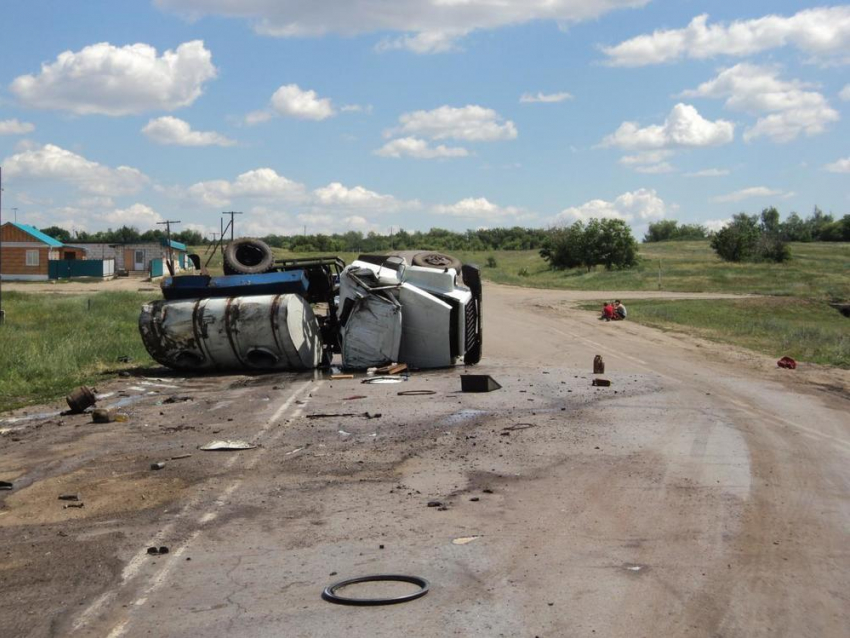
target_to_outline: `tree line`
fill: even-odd
[[[73,234],[66,229],[56,226],[39,229],[45,234],[64,243],[85,243],[92,242],[96,243],[123,244],[146,242],[157,242],[166,239],[166,231],[158,229],[141,232],[135,227],[125,225],[115,230],[111,229],[95,232],[77,231]],[[190,245],[201,245],[209,242],[198,231],[190,230],[171,232],[171,240]]]

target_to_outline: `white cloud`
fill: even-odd
[[[485,198],[467,198],[450,205],[438,205],[433,208],[433,212],[438,215],[442,215],[465,219],[472,219],[499,222],[516,222],[531,219],[537,216],[521,208],[515,207],[503,207],[490,202]]]
[[[105,43],[90,45],[77,52],[65,51],[58,56],[55,62],[42,65],[39,75],[24,75],[15,79],[9,87],[23,104],[34,108],[63,110],[78,114],[102,114],[116,116],[141,113],[152,110],[173,110],[190,105],[202,94],[204,83],[214,78],[218,72],[211,60],[211,54],[201,40],[181,44],[175,51],[167,50],[159,57],[154,47],[141,43],[120,47]]]
[[[418,111],[402,114],[399,118],[399,127],[386,133],[390,135],[398,133],[416,136],[424,136],[436,140],[451,139],[476,142],[488,141],[511,140],[517,138],[517,129],[512,121],[505,121],[495,110],[475,105],[468,105],[464,107],[443,106],[430,111]]]
[[[116,168],[108,167],[52,144],[41,146],[34,146],[3,160],[4,176],[11,178],[23,178],[49,182],[63,182],[74,186],[83,192],[106,196],[113,196],[131,194],[139,191],[149,182],[149,178],[135,168],[120,166]]]
[[[462,147],[450,147],[443,145],[432,147],[428,141],[413,137],[405,137],[392,140],[376,151],[375,154],[384,157],[400,158],[405,156],[420,159],[453,158],[469,156],[468,150]]]
[[[847,84],[842,90],[839,95],[842,100],[845,101],[850,101],[850,84]]]
[[[20,135],[32,132],[36,129],[32,123],[22,122],[16,119],[11,119],[9,120],[0,120],[0,135]]]
[[[688,97],[704,97],[725,99],[725,106],[730,109],[756,114],[770,113],[757,121],[744,135],[746,142],[764,135],[778,142],[790,141],[802,134],[809,136],[824,133],[827,125],[840,119],[838,112],[831,108],[826,99],[821,93],[805,90],[811,86],[797,80],[786,81],[778,78],[778,69],[742,63],[720,72],[715,78],[700,85],[697,89],[686,91],[681,95]]]
[[[673,172],[677,169],[670,164],[666,160],[674,154],[673,150],[663,150],[646,151],[640,152],[634,155],[628,155],[620,158],[619,163],[623,165],[631,168],[636,172],[644,174],[663,174]]]
[[[292,0],[155,0],[157,5],[193,18],[210,14],[249,19],[258,33],[278,37],[319,36],[331,33],[347,35],[378,32],[402,32],[402,37],[385,39],[378,46],[379,50],[404,48],[417,53],[436,53],[455,49],[457,39],[475,30],[492,29],[539,20],[553,20],[563,25],[596,18],[612,10],[646,5],[650,0],[500,0],[324,0],[320,3]]]
[[[701,222],[701,225],[705,227],[709,232],[717,232],[721,230],[725,227],[732,223],[732,218],[729,218],[721,220],[708,220],[704,222]]]
[[[602,48],[610,65],[632,67],[668,62],[683,58],[705,59],[720,56],[748,56],[766,50],[791,46],[814,57],[845,56],[850,46],[850,6],[809,8],[789,17],[771,15],[756,19],[735,21],[730,24],[718,23],[708,25],[708,15],[696,16],[685,29],[660,30],[625,41],[615,46]]]
[[[520,103],[557,103],[573,99],[573,96],[567,92],[561,92],[550,94],[545,94],[541,92],[535,93],[537,94],[526,93],[521,96]]]
[[[335,210],[342,208],[367,210],[374,213],[392,212],[405,208],[418,207],[418,202],[404,202],[390,195],[380,194],[360,186],[349,188],[338,182],[334,182],[326,186],[313,191],[313,201],[314,205]]]
[[[209,132],[193,131],[188,123],[180,119],[170,116],[165,116],[149,121],[142,131],[149,139],[159,144],[168,145],[191,146],[232,146],[236,142],[216,132]]]
[[[654,125],[642,128],[635,122],[624,122],[615,132],[604,139],[601,145],[619,147],[625,149],[653,149],[719,146],[733,142],[735,125],[725,120],[710,121],[702,117],[695,107],[681,103],[674,106],[663,125]]]
[[[290,84],[279,87],[271,99],[272,106],[278,114],[299,119],[322,120],[332,117],[336,114],[330,99],[326,98],[319,98],[316,92],[312,90],[302,90],[297,84]]]
[[[850,157],[846,158],[840,159],[833,163],[829,164],[824,167],[827,171],[834,173],[850,173]]]
[[[724,195],[714,197],[712,201],[718,203],[734,203],[753,198],[776,197],[784,199],[791,197],[794,193],[784,191],[765,187],[749,187]]]
[[[667,162],[662,162],[657,164],[638,166],[634,167],[635,172],[643,174],[666,174],[676,172],[676,168]]]
[[[270,168],[260,168],[240,174],[234,181],[216,180],[200,182],[189,187],[186,191],[189,197],[211,207],[221,207],[229,205],[233,200],[243,198],[276,200],[290,203],[304,201],[306,194],[304,185],[290,180]]]
[[[686,178],[687,177],[705,178],[712,177],[720,177],[729,175],[730,171],[727,169],[720,169],[712,168],[710,169],[705,169],[695,172],[685,173]]]
[[[157,223],[163,221],[162,216],[150,207],[144,204],[136,203],[126,208],[114,210],[106,213],[101,216],[102,221],[116,226],[132,226],[143,229],[154,228]]]
[[[266,122],[272,119],[274,114],[271,110],[265,109],[267,110],[259,110],[248,113],[245,117],[245,123],[248,125],[253,125]]]
[[[640,189],[635,191],[622,194],[613,201],[609,201],[598,199],[589,201],[582,205],[565,209],[554,218],[556,224],[570,224],[576,221],[586,222],[592,219],[610,218],[623,220],[627,222],[644,222],[664,218],[669,208],[654,189]]]

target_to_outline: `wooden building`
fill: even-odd
[[[63,243],[41,232],[35,227],[15,222],[7,222],[0,227],[0,273],[0,277],[4,280],[47,280],[49,271],[48,261],[62,259]]]

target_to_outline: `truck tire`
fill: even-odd
[[[459,272],[461,271],[462,265],[461,261],[454,257],[436,252],[422,252],[415,254],[412,261],[415,266],[435,268],[441,269],[452,268]]]
[[[224,271],[226,275],[239,274],[260,274],[270,271],[274,265],[274,256],[270,247],[263,241],[253,238],[242,238],[230,242],[225,249],[223,261]]]

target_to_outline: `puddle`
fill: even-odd
[[[487,414],[485,411],[472,409],[465,409],[460,411],[459,411],[452,414],[439,421],[437,425],[442,426],[451,426],[460,424],[467,421],[475,419]]]

